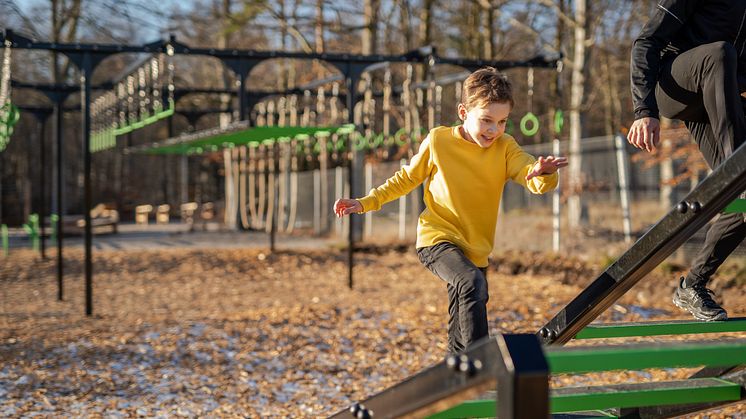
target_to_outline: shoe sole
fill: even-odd
[[[675,305],[680,308],[684,310],[689,312],[695,319],[708,322],[713,321],[723,321],[727,320],[727,312],[724,311],[720,314],[713,317],[708,317],[703,315],[699,315],[690,305],[686,304],[677,298],[675,296],[672,300]]]

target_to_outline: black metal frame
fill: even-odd
[[[264,60],[281,58],[322,60],[337,68],[344,76],[348,94],[346,98],[347,109],[352,110],[357,98],[357,84],[367,67],[384,61],[424,63],[431,67],[436,64],[452,64],[471,70],[490,65],[500,69],[519,67],[554,68],[561,66],[561,56],[552,57],[538,56],[525,61],[492,61],[473,59],[438,57],[434,47],[427,46],[402,55],[365,55],[330,53],[308,53],[277,51],[263,51],[236,49],[192,48],[176,41],[176,37],[141,45],[61,43],[36,41],[5,28],[0,39],[4,41],[11,41],[11,48],[53,51],[64,54],[78,67],[82,74],[82,115],[84,167],[85,270],[86,315],[92,315],[92,234],[90,212],[92,205],[91,184],[90,117],[91,76],[96,67],[107,57],[120,53],[163,53],[187,55],[205,55],[218,58],[235,73],[238,81],[239,109],[239,120],[245,120],[249,101],[243,85],[252,68]],[[348,287],[353,287],[353,258],[356,226],[359,231],[362,223],[358,216],[351,216],[348,243]],[[349,160],[348,179],[351,196],[356,196],[363,191],[355,183],[360,181],[353,172],[353,156]],[[348,123],[353,123],[354,113],[350,111],[348,115]],[[351,156],[355,155],[354,149],[350,143],[348,152]],[[61,253],[60,249],[60,269],[61,273]]]
[[[498,371],[498,363],[493,360],[501,355],[495,338],[488,338],[481,341],[460,356],[453,356],[360,403],[355,403],[349,408],[334,414],[331,418],[359,418],[368,417],[383,418],[406,417],[423,417],[437,412],[456,403],[476,396],[490,388],[494,388]],[[511,356],[507,353],[502,356]]]
[[[572,338],[675,250],[739,195],[746,187],[746,147],[741,147],[692,190],[683,200],[637,241],[637,242],[543,327],[537,333],[545,344],[564,344]]]

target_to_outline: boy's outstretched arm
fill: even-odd
[[[333,210],[336,215],[340,218],[346,215],[354,213],[358,213],[363,211],[363,207],[359,201],[355,199],[350,199],[342,198],[337,200],[334,204]]]
[[[554,173],[560,168],[568,166],[568,161],[566,157],[557,157],[550,155],[546,157],[540,156],[532,168],[527,174],[525,178],[527,181],[537,176],[546,175]]]

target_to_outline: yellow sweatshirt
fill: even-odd
[[[523,151],[512,136],[505,134],[500,137],[489,147],[485,149],[463,138],[457,127],[435,127],[421,144],[418,152],[407,165],[403,167],[379,187],[371,190],[367,196],[359,199],[364,212],[379,210],[382,205],[408,193],[429,177],[424,193],[425,210],[419,215],[416,248],[427,247],[446,241],[457,245],[477,267],[488,266],[488,257],[493,247],[498,211],[504,184],[510,179],[522,185],[534,194],[542,194],[555,188],[558,182],[558,173],[538,176],[527,182],[524,177],[535,163],[535,158]]]

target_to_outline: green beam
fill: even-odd
[[[571,388],[559,389],[550,396],[551,413],[570,412],[592,409],[602,409],[701,403],[724,401],[736,401],[741,399],[741,388],[739,384],[730,382],[716,378],[703,378],[669,382],[644,383],[638,387],[627,385],[592,387],[586,392]],[[567,394],[561,392],[566,390]]]
[[[705,365],[712,366],[722,366],[746,364],[746,341],[740,340],[727,342],[685,343],[674,346],[668,345],[643,345],[635,347],[623,346],[610,346],[551,349],[546,352],[547,358],[552,374],[593,372],[617,370],[637,370],[649,368],[694,367]]]
[[[574,339],[589,339],[646,336],[691,334],[737,332],[741,332],[746,331],[746,318],[734,318],[726,321],[716,322],[688,321],[690,320],[656,322],[605,324],[589,325],[576,335]]]
[[[736,199],[727,206],[724,210],[724,212],[729,213],[746,213],[746,199]]]
[[[741,400],[741,388],[738,384],[715,378],[702,378],[668,382],[643,383],[636,385],[627,384],[593,387],[583,389],[570,387],[554,390],[550,396],[550,413],[590,412],[601,417],[615,417],[602,409],[698,403]],[[496,403],[494,399],[468,401],[428,417],[428,419],[488,418],[496,418]]]
[[[464,402],[458,405],[427,417],[427,419],[445,419],[468,418],[496,418],[496,399],[487,399],[485,400],[473,400]]]
[[[301,134],[312,135],[319,133],[326,133],[338,131],[338,127],[308,127],[286,126],[263,126],[259,127],[254,127],[239,131],[220,134],[181,143],[173,144],[155,145],[145,152],[155,154],[190,154],[216,150],[224,148],[253,143],[259,143],[269,140],[275,140],[281,138],[293,138]]]

